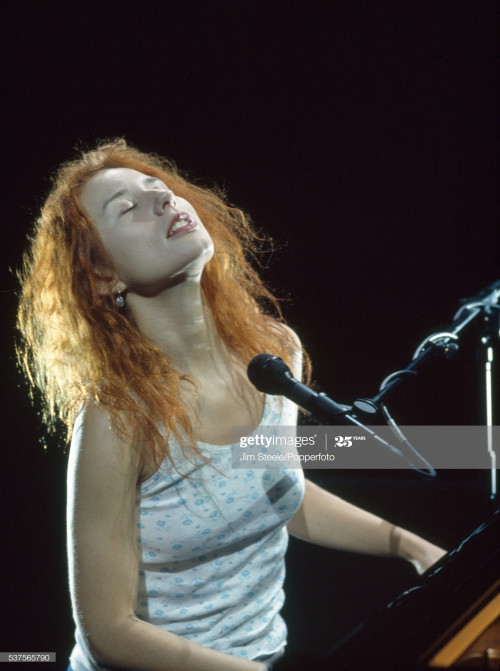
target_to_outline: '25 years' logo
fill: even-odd
[[[352,438],[351,436],[347,437],[341,436],[335,436],[335,445],[338,447],[348,447],[352,446]]]

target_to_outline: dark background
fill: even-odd
[[[64,531],[66,457],[54,439],[42,450],[43,430],[15,366],[13,348],[16,279],[9,270],[19,265],[27,231],[49,187],[49,175],[80,146],[91,147],[97,139],[122,135],[142,149],[166,155],[205,183],[225,186],[229,199],[250,213],[255,224],[275,238],[277,248],[264,275],[277,294],[287,299],[283,310],[312,356],[315,383],[340,403],[375,394],[384,376],[406,365],[423,337],[448,325],[463,299],[500,277],[500,253],[497,120],[499,115],[498,2],[469,0],[395,2],[263,0],[208,0],[201,2],[20,3],[3,14],[2,150],[3,155],[0,298],[2,311],[1,526],[2,539],[0,651],[54,651],[65,661],[72,645],[72,626],[67,588]],[[396,560],[374,559],[319,549],[292,540],[289,555],[285,614],[290,628],[290,651],[323,650],[416,580],[412,568]],[[441,472],[433,483],[406,472],[359,472],[316,471],[312,477],[348,499],[451,548],[488,515],[488,481],[485,472]],[[435,362],[396,394],[390,406],[401,424],[481,424],[484,420],[481,380],[476,353],[478,334],[473,328],[466,334],[455,362]]]

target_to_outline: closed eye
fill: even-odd
[[[137,204],[135,203],[134,203],[126,209],[121,212],[120,215],[121,216],[130,211],[136,208]]]

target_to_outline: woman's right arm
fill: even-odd
[[[138,584],[138,561],[136,547],[135,508],[135,494],[140,462],[133,449],[113,430],[107,412],[89,404],[81,414],[75,426],[69,461],[68,482],[68,547],[71,595],[76,616],[92,653],[100,665],[110,669],[145,671],[260,671],[267,668],[262,664],[223,654],[201,646],[139,619],[134,613]]]

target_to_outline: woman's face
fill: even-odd
[[[154,295],[171,286],[189,278],[200,278],[203,268],[213,255],[213,242],[194,209],[187,201],[174,195],[163,181],[129,168],[113,168],[102,170],[93,176],[82,189],[80,201],[84,209],[94,222],[101,236],[104,246],[113,259],[120,280],[118,288],[144,295]]]

